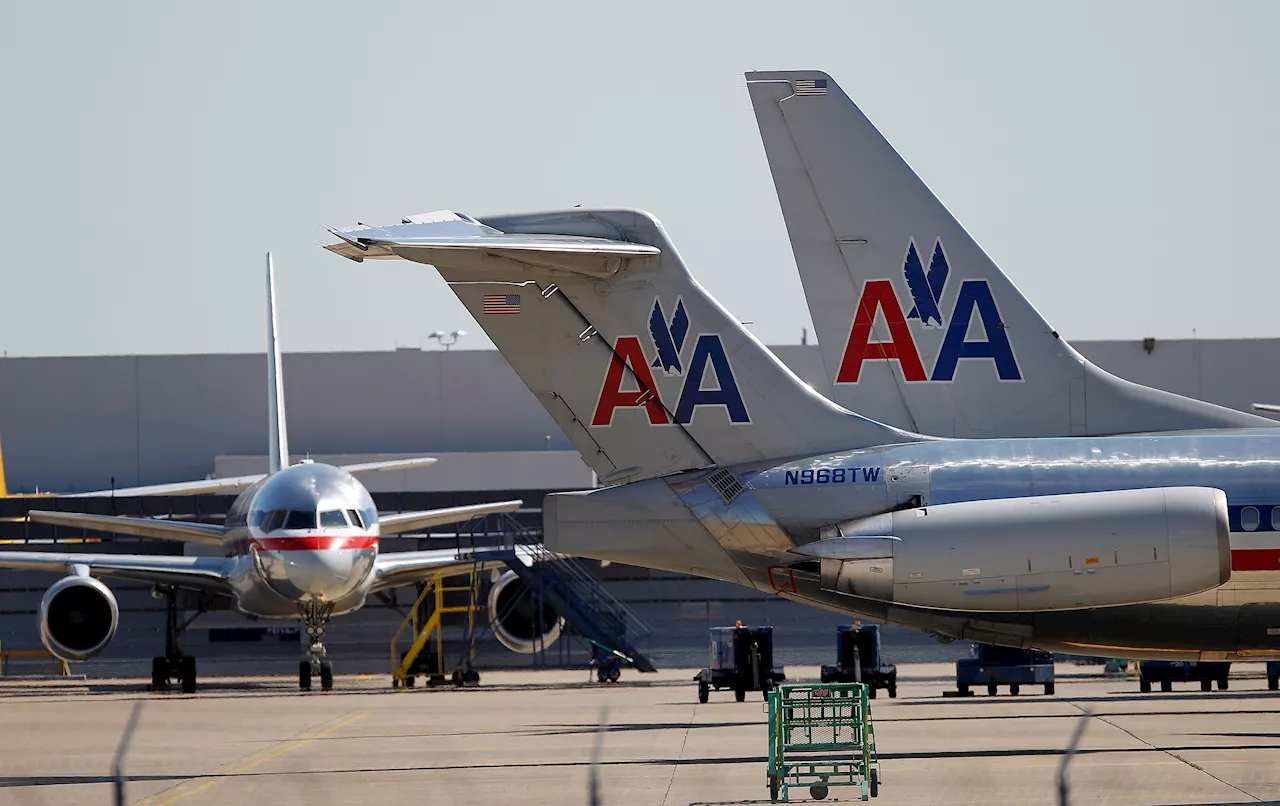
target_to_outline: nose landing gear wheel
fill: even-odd
[[[304,660],[299,662],[299,689],[302,691],[310,691],[312,683],[312,673],[310,661]]]
[[[197,683],[197,679],[195,658],[191,656],[182,656],[179,661],[179,676],[182,692],[186,694],[192,694],[196,692]]]
[[[333,674],[332,663],[328,661],[321,661],[319,673],[322,691],[330,691],[333,687]]]

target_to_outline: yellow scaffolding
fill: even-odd
[[[393,687],[413,687],[416,679],[415,667],[418,657],[434,636],[436,668],[427,671],[429,678],[442,681],[445,677],[444,654],[443,616],[462,613],[467,619],[468,653],[468,665],[474,661],[476,650],[474,629],[476,612],[481,609],[478,601],[479,574],[474,570],[460,573],[436,573],[428,582],[393,636],[390,644]],[[407,652],[401,657],[398,653],[399,639],[406,629],[411,629],[414,639]],[[466,593],[466,605],[445,605],[446,594]],[[419,625],[421,610],[429,598],[433,598],[430,615]],[[452,577],[466,577],[466,585],[446,585],[445,580]],[[459,676],[454,682],[462,681]]]

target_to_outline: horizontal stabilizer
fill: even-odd
[[[210,545],[220,545],[224,534],[224,529],[220,525],[145,518],[46,511],[31,511],[27,514],[31,521],[65,527],[80,528],[122,535],[128,535]]]
[[[475,517],[493,514],[512,512],[520,508],[523,502],[519,500],[506,501],[454,507],[425,511],[409,512],[379,516],[379,528],[382,535],[392,535],[440,525],[462,522]]]
[[[620,271],[624,259],[659,255],[658,247],[625,241],[574,235],[505,233],[477,222],[457,220],[441,222],[435,221],[329,231],[339,238],[339,243],[326,246],[330,251],[353,260],[402,258],[425,264],[445,262],[453,266],[481,269],[496,269],[521,265],[555,269],[598,277],[608,277]]]

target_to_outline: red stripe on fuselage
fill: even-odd
[[[250,541],[255,549],[270,551],[289,551],[346,550],[376,548],[379,542],[378,536],[314,535],[310,536],[300,536],[265,538],[255,538]]]
[[[1232,549],[1231,554],[1232,559],[1231,563],[1232,571],[1280,571],[1280,548],[1266,548],[1262,549]]]

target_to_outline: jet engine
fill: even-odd
[[[1143,603],[1189,595],[1214,588],[1229,580],[1231,563],[1226,495],[1217,489],[1184,487],[1097,492],[951,503],[909,509],[840,524],[823,531],[824,538],[791,551],[820,560],[822,585],[827,590],[875,600],[945,610],[1000,612],[1054,611]]]
[[[560,637],[565,621],[532,591],[514,571],[507,571],[492,585],[488,600],[488,610],[495,637],[505,646],[516,653],[532,654],[551,645]]]
[[[55,583],[45,594],[39,607],[39,622],[42,642],[56,657],[69,661],[86,660],[99,654],[113,638],[118,625],[119,611],[115,597],[104,583],[90,577],[68,576]]]

